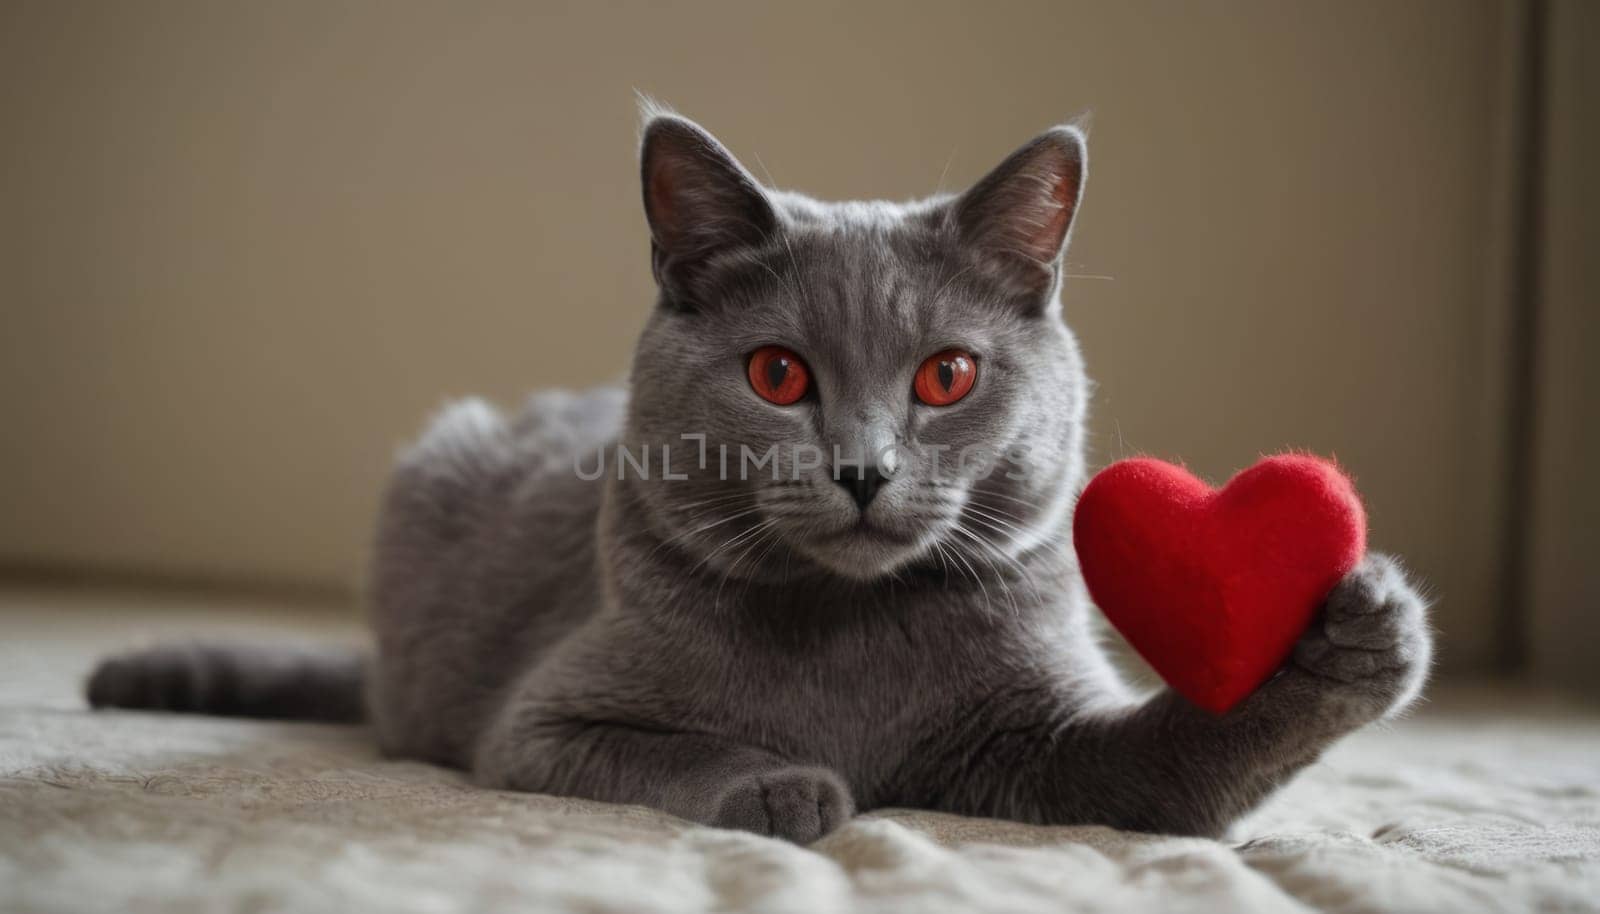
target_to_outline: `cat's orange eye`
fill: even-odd
[[[783,347],[769,345],[756,350],[749,358],[747,371],[752,388],[763,398],[777,405],[790,405],[801,399],[809,389],[809,372],[804,363],[795,353]]]
[[[915,393],[922,402],[932,406],[948,406],[960,400],[970,392],[975,383],[977,371],[975,361],[969,352],[957,349],[950,349],[931,356],[918,369],[914,382]]]

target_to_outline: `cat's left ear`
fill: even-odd
[[[667,301],[684,308],[695,307],[702,292],[698,281],[707,265],[720,255],[743,248],[759,246],[778,230],[778,219],[772,205],[757,181],[712,135],[688,119],[672,114],[655,114],[644,127],[640,159],[645,210],[651,233],[653,269]]]
[[[1087,175],[1087,138],[1078,126],[1065,125],[1051,129],[1025,144],[953,203],[951,218],[963,244],[975,255],[981,268],[1011,293],[1045,306],[1055,290],[1062,256],[1066,248]]]

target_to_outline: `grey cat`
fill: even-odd
[[[1060,304],[1062,261],[1086,178],[1086,139],[1075,126],[1055,127],[1027,143],[967,192],[913,203],[826,203],[762,187],[712,136],[681,116],[655,111],[643,129],[642,174],[659,300],[637,347],[628,390],[537,394],[513,417],[473,400],[448,408],[398,460],[380,519],[371,584],[375,658],[205,645],[158,648],[104,661],[88,684],[92,705],[372,722],[387,753],[466,768],[485,786],[649,805],[694,821],[811,842],[862,809],[916,807],[1040,823],[1099,823],[1139,830],[1214,836],[1352,729],[1403,709],[1421,690],[1432,652],[1423,602],[1392,560],[1372,555],[1338,585],[1284,669],[1232,712],[1213,717],[1170,692],[1139,698],[1114,673],[1091,634],[1091,609],[1065,532],[1085,473],[1084,422],[1090,387]],[[990,459],[960,462],[954,455],[975,448]]]

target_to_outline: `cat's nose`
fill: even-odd
[[[850,464],[841,464],[836,467],[835,481],[849,492],[860,509],[865,510],[876,495],[886,478],[877,466],[858,467]]]

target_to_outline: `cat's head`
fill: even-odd
[[[886,576],[918,564],[974,574],[1060,535],[1082,472],[1082,425],[1088,390],[1074,338],[1063,321],[1058,299],[1065,250],[1085,181],[1086,141],[1077,127],[1056,127],[1027,142],[966,193],[906,204],[878,202],[826,203],[764,187],[712,136],[686,118],[658,112],[644,126],[641,158],[644,198],[660,300],[635,352],[626,447],[651,449],[647,473],[627,466],[657,531],[708,566],[739,577],[799,566],[860,580]]]

